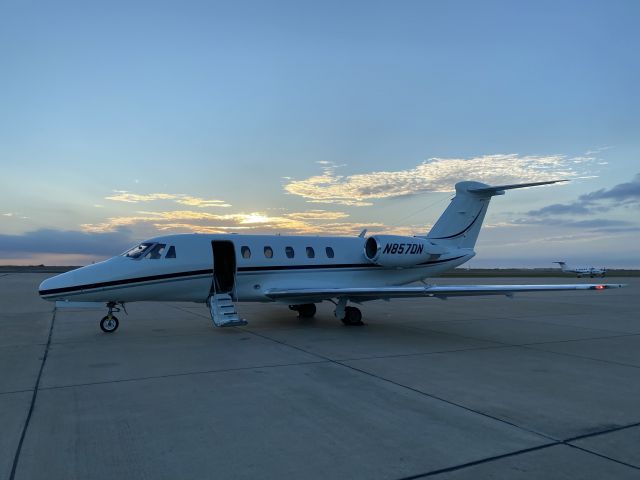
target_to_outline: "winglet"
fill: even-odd
[[[570,180],[554,180],[552,181],[534,182],[528,183],[505,185],[495,186],[491,186],[475,188],[469,188],[468,191],[472,193],[495,195],[500,195],[504,194],[504,191],[507,190],[521,188],[544,185],[566,182]]]

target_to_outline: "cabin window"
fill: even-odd
[[[173,246],[170,246],[165,257],[165,258],[169,259],[176,258],[176,253],[175,246],[171,245]]]
[[[146,253],[144,258],[155,259],[160,259],[164,250],[166,246],[165,244],[158,244],[160,243],[156,244]]]
[[[241,249],[241,254],[242,258],[247,259],[251,258],[251,251],[249,247],[247,246],[242,246]]]
[[[293,247],[289,246],[288,245],[285,249],[285,251],[287,258],[294,258],[294,254],[295,255]]]
[[[269,246],[265,246],[264,249],[264,256],[267,258],[272,258],[273,256],[273,251],[271,247]]]
[[[306,247],[306,253],[308,258],[313,258],[315,257],[315,253],[313,248],[311,247]]]
[[[326,250],[326,256],[329,258],[334,258],[334,249],[333,251],[332,247],[326,247],[325,252]]]
[[[153,243],[141,243],[124,253],[123,256],[135,259],[139,258],[149,250],[153,245]]]

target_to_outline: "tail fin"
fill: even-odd
[[[559,265],[562,271],[565,271],[567,267],[566,266],[566,262],[562,261],[551,262],[554,263],[560,264]]]
[[[497,186],[490,186],[479,182],[467,181],[460,182],[455,185],[456,195],[426,237],[439,243],[445,243],[460,248],[473,248],[476,242],[492,196],[505,194],[505,190],[557,183],[565,180],[539,182]]]

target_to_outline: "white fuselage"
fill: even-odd
[[[464,263],[475,255],[474,250],[454,248],[425,262],[409,267],[382,267],[370,262],[364,254],[365,239],[358,237],[321,237],[223,234],[219,235],[195,234],[182,234],[154,238],[147,242],[165,245],[164,254],[158,258],[119,256],[45,280],[39,288],[44,299],[85,302],[180,301],[205,302],[212,292],[215,272],[213,242],[232,242],[235,260],[232,296],[236,301],[273,301],[263,293],[271,288],[296,288],[315,287],[340,288],[364,286],[369,287],[403,285],[440,274]],[[175,258],[166,258],[166,251],[174,246]],[[272,257],[264,252],[271,248]]]

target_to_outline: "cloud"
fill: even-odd
[[[605,219],[598,218],[586,220],[571,220],[563,218],[526,218],[514,220],[514,223],[520,225],[534,225],[557,226],[569,227],[587,229],[600,229],[614,227],[625,227],[634,225],[633,223],[625,220]]]
[[[136,194],[125,191],[116,190],[114,195],[112,195],[104,198],[108,200],[129,203],[152,202],[150,201],[166,200],[173,201],[179,204],[189,206],[201,208],[210,207],[231,207],[231,205],[221,200],[209,199],[209,200],[184,194],[171,194],[163,193],[141,194]]]
[[[594,209],[583,203],[575,202],[574,203],[564,204],[553,204],[540,209],[527,212],[527,215],[534,216],[563,215],[588,215],[594,213]]]
[[[640,202],[640,174],[636,174],[632,181],[616,185],[609,190],[603,189],[580,196],[579,200],[589,203],[605,200],[609,200],[622,203],[635,203]]]
[[[182,210],[157,212],[139,211],[134,215],[108,218],[105,222],[93,224],[85,224],[80,227],[86,232],[103,233],[125,228],[136,229],[147,227],[155,231],[182,233],[186,232],[201,233],[227,233],[231,232],[248,233],[270,233],[312,235],[356,235],[365,227],[371,232],[382,232],[403,235],[409,235],[425,231],[426,226],[390,227],[378,222],[367,223],[342,221],[349,217],[347,213],[322,210],[314,210],[273,215],[263,212],[236,213],[230,214],[217,214],[200,211]]]
[[[382,171],[344,176],[337,174],[339,166],[325,161],[319,162],[323,173],[301,180],[289,180],[283,188],[290,194],[301,196],[311,203],[332,203],[353,206],[363,206],[372,205],[371,200],[404,196],[430,192],[451,192],[456,182],[466,179],[471,179],[491,184],[514,183],[525,181],[541,181],[568,178],[577,176],[576,165],[594,159],[590,157],[578,157],[572,158],[562,155],[538,156],[523,156],[516,154],[498,154],[481,156],[470,158],[431,158],[410,169],[394,171]]]
[[[9,252],[40,253],[71,254],[106,255],[111,255],[123,251],[134,243],[130,229],[120,229],[113,231],[105,232],[66,231],[51,229],[41,229],[23,234],[13,235],[0,234],[0,254],[4,256]]]
[[[602,189],[579,196],[577,201],[565,204],[553,204],[540,209],[527,212],[527,215],[532,216],[569,215],[588,215],[600,212],[606,212],[614,208],[622,205],[629,206],[640,206],[640,174],[636,174],[632,181],[618,184],[610,189]]]

